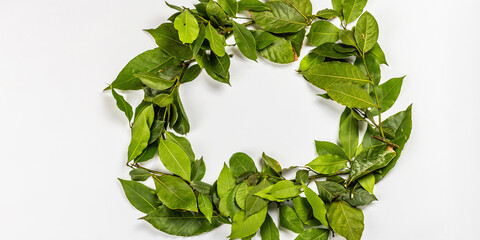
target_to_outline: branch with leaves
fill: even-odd
[[[223,224],[231,224],[230,239],[250,239],[259,232],[263,239],[279,239],[278,227],[268,213],[269,206],[279,208],[279,226],[297,233],[297,239],[314,239],[327,240],[334,232],[350,240],[360,240],[364,229],[364,215],[360,207],[375,201],[374,187],[395,165],[411,133],[412,124],[410,107],[385,119],[384,114],[394,104],[400,93],[403,77],[391,79],[381,83],[381,64],[387,65],[385,55],[377,41],[379,34],[378,23],[370,13],[363,11],[367,0],[332,0],[333,8],[321,10],[314,14],[309,0],[278,0],[265,3],[257,0],[201,0],[193,9],[166,4],[177,12],[157,28],[145,30],[154,38],[158,48],[144,52],[130,61],[106,90],[111,90],[119,109],[124,112],[131,127],[132,135],[127,157],[131,180],[120,180],[127,198],[133,206],[147,215],[141,218],[167,234],[182,236],[194,236],[211,230]],[[212,185],[202,181],[206,170],[203,158],[197,158],[188,140],[184,137],[190,130],[190,125],[179,94],[180,86],[196,79],[203,70],[213,79],[222,83],[230,84],[230,56],[226,50],[226,39],[233,36],[236,43],[229,47],[237,47],[246,58],[257,61],[258,55],[274,63],[286,64],[295,62],[300,55],[305,40],[315,47],[300,62],[298,72],[311,84],[325,91],[320,96],[345,106],[339,124],[339,144],[323,141],[314,141],[318,156],[305,165],[282,168],[278,161],[263,153],[260,170],[251,157],[244,153],[235,153],[223,167],[217,180]],[[144,90],[144,99],[135,109],[115,90]],[[146,168],[143,162],[156,161],[156,154],[168,172]],[[367,126],[360,143],[359,122],[364,122]],[[296,171],[295,179],[287,179],[283,174],[289,171]],[[141,182],[151,180],[156,184],[152,190]],[[329,21],[339,17],[340,29]],[[313,182],[316,186],[316,191],[309,187]],[[348,29],[357,18],[356,25]]]

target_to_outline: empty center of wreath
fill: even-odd
[[[259,65],[238,58],[238,55],[231,59],[231,87],[220,83],[213,83],[207,74],[203,74],[195,81],[184,86],[180,93],[192,127],[188,137],[199,156],[204,156],[207,165],[212,172],[218,172],[222,168],[217,163],[229,158],[233,153],[241,151],[253,156],[260,156],[263,151],[277,157],[286,164],[294,165],[300,161],[307,161],[315,156],[313,139],[318,140],[322,138],[333,142],[337,140],[339,116],[343,110],[342,106],[316,96],[324,91],[311,87],[297,72],[299,62],[288,65],[275,65],[259,58]]]

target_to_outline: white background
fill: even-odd
[[[128,170],[124,165],[130,132],[123,113],[117,110],[111,94],[101,92],[130,59],[155,45],[151,38],[140,30],[156,27],[174,12],[158,0],[106,0],[100,1],[32,0],[0,1],[0,158],[2,165],[0,176],[0,239],[181,239],[160,233],[138,218],[143,215],[128,204],[116,177],[128,178]],[[478,170],[480,166],[479,147],[479,78],[480,28],[477,21],[480,2],[473,0],[446,1],[408,0],[400,1],[370,0],[366,8],[378,19],[381,34],[379,39],[391,67],[383,67],[383,80],[407,74],[401,96],[389,114],[405,109],[412,102],[414,128],[411,138],[396,167],[375,189],[379,201],[365,208],[366,226],[363,239],[371,240],[430,239],[477,239],[480,215]],[[243,151],[258,160],[262,152],[277,158],[283,166],[305,164],[315,157],[313,140],[336,141],[341,106],[314,96],[319,92],[295,73],[299,63],[282,66],[269,63],[262,59],[256,64],[238,55],[238,50],[228,49],[235,54],[231,67],[232,87],[217,83],[204,74],[193,82],[182,86],[181,94],[193,129],[188,136],[198,157],[203,155],[207,166],[206,181],[211,183],[216,179],[222,165],[234,152]],[[229,234],[229,226],[223,226],[212,232],[191,239],[222,239]],[[329,0],[314,1],[314,9],[319,10],[330,6]],[[140,95],[127,94],[127,99],[137,105]],[[282,239],[293,239],[294,235],[282,230]],[[172,1],[176,4],[190,6],[193,1]]]

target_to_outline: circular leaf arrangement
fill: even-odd
[[[159,230],[171,235],[194,236],[211,230],[222,224],[231,224],[230,239],[250,239],[259,231],[262,239],[279,239],[279,229],[268,213],[269,208],[279,208],[279,226],[299,234],[296,239],[328,239],[334,232],[350,240],[360,240],[364,229],[364,215],[360,207],[377,200],[373,193],[374,187],[395,165],[409,137],[412,128],[411,107],[382,120],[382,114],[392,106],[400,93],[403,77],[391,79],[381,83],[380,64],[387,64],[384,53],[377,42],[379,31],[377,22],[371,14],[363,11],[367,0],[332,0],[333,8],[321,10],[314,14],[310,0],[272,0],[266,3],[256,0],[201,0],[192,9],[166,4],[178,11],[157,28],[147,30],[159,47],[140,54],[128,63],[109,87],[118,106],[126,115],[131,125],[132,136],[128,151],[127,165],[131,168],[131,180],[120,180],[127,198],[134,207],[146,214],[143,219]],[[315,48],[301,60],[298,72],[311,84],[326,92],[318,96],[337,102],[346,107],[340,118],[339,144],[323,141],[315,141],[317,157],[304,166],[282,168],[280,163],[264,153],[262,157],[262,167],[258,169],[251,157],[244,153],[235,153],[223,167],[216,182],[211,185],[202,181],[206,170],[203,158],[197,159],[188,140],[184,137],[191,128],[179,94],[180,85],[193,81],[203,69],[214,80],[228,84],[230,80],[229,68],[231,55],[226,52],[226,39],[232,36],[235,40],[235,45],[246,58],[256,61],[258,53],[273,63],[293,63],[300,54],[305,37]],[[144,90],[144,99],[133,112],[131,105],[114,90]],[[146,168],[143,163],[154,158],[157,153],[168,173]],[[155,191],[141,183],[151,178],[155,182]],[[367,127],[360,142],[359,122],[364,122]],[[283,174],[290,171],[296,171],[295,179],[286,179]],[[340,19],[340,28],[329,21],[335,18]],[[317,191],[311,190],[310,185],[316,185]],[[356,26],[347,29],[356,19]]]

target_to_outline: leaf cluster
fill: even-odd
[[[327,239],[334,232],[350,240],[360,240],[364,229],[364,215],[360,207],[375,201],[374,187],[395,165],[410,135],[412,127],[411,107],[382,120],[382,114],[393,106],[400,93],[404,77],[394,78],[381,83],[381,65],[387,65],[385,55],[377,41],[379,36],[378,24],[372,14],[363,11],[368,0],[332,0],[332,9],[324,9],[314,14],[310,0],[273,0],[266,2],[255,0],[201,0],[192,9],[166,4],[176,12],[164,23],[154,29],[146,30],[155,40],[158,47],[140,54],[130,61],[106,90],[111,90],[118,108],[125,113],[131,128],[131,137],[127,157],[131,180],[119,179],[128,200],[137,209],[145,214],[142,218],[160,231],[176,236],[194,236],[211,230],[223,224],[231,224],[230,239],[249,239],[259,233],[263,239],[279,239],[279,227],[299,234],[296,239]],[[326,92],[319,95],[346,107],[340,118],[338,143],[314,141],[318,156],[304,166],[282,167],[279,161],[263,153],[259,168],[251,157],[241,152],[233,154],[213,184],[202,181],[206,171],[204,160],[197,157],[185,135],[190,131],[190,124],[179,94],[180,86],[196,79],[203,70],[213,79],[222,83],[230,84],[230,55],[226,50],[226,39],[233,37],[238,48],[245,58],[257,61],[259,55],[272,62],[282,64],[291,63],[297,60],[305,40],[315,47],[300,62],[298,72],[311,84]],[[134,109],[117,90],[143,90],[145,99]],[[144,162],[156,160],[156,155],[168,172],[144,168]],[[278,226],[268,213],[269,207],[278,208],[280,213]],[[287,179],[284,174],[295,170],[295,179]],[[330,22],[333,18],[340,18],[340,28]],[[153,181],[155,189],[148,187],[143,181]],[[248,15],[246,22],[240,15]],[[361,124],[368,126],[362,131]]]

